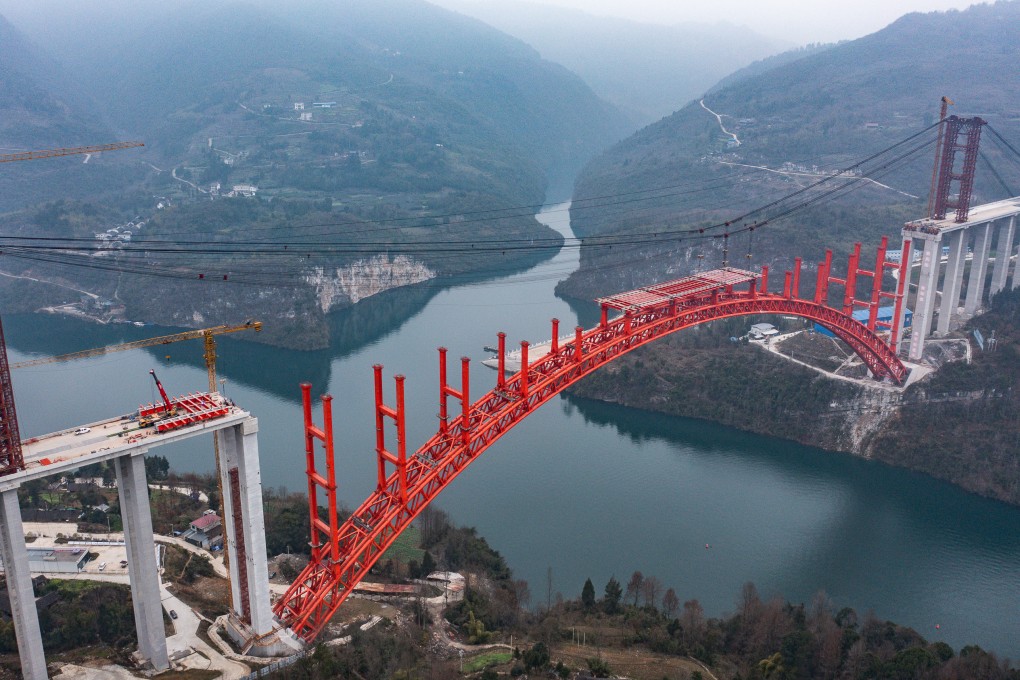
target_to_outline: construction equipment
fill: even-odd
[[[171,401],[153,369],[150,369],[150,373],[154,380],[157,388],[163,400],[165,407],[165,412],[169,414],[173,411],[173,405]]]
[[[105,347],[86,350],[57,356],[40,358],[12,364],[10,368],[21,368],[73,360],[133,349],[169,344],[180,341],[203,338],[204,344],[204,357],[208,374],[209,392],[216,392],[216,349],[215,336],[219,335],[248,330],[261,331],[263,323],[259,321],[249,320],[239,325],[222,325],[204,329],[193,330]],[[216,477],[220,499],[226,498],[223,493],[218,440],[213,438]],[[155,413],[140,414],[139,425],[144,427],[154,424],[158,417]],[[167,413],[171,411],[172,403],[167,396],[154,372],[150,371],[154,378],[166,405]],[[229,566],[229,554],[227,541],[224,536],[223,558],[225,566]],[[228,581],[228,598],[232,601],[229,591],[230,586]]]
[[[3,333],[0,324],[0,476],[11,474],[24,469],[24,463],[14,401],[13,389]],[[144,146],[143,142],[119,142],[110,144],[94,146],[62,148],[48,150],[20,152],[12,154],[0,154],[0,163],[48,158],[79,154],[88,154]]]
[[[205,358],[210,380],[209,387],[210,391],[215,391],[215,335],[224,334],[248,330],[262,331],[262,322],[249,320],[242,324],[236,325],[223,325],[134,341],[105,347],[91,349],[55,356],[39,358],[11,364],[10,368],[15,369],[92,357],[117,352],[159,345],[169,344],[181,341],[203,338],[205,345]]]
[[[153,369],[150,369],[149,373],[153,377],[154,381],[164,403],[163,410],[156,407],[152,408],[151,413],[143,415],[139,418],[139,425],[143,427],[150,425],[155,421],[162,410],[162,415],[168,416],[174,413],[174,406]]]
[[[130,142],[120,142],[102,145],[51,149],[47,150],[29,151],[10,154],[0,154],[0,163],[27,160],[34,160],[73,155],[98,153],[108,151],[145,146],[143,142],[136,141]]]
[[[926,215],[927,219],[932,219],[934,215],[934,210],[937,180],[938,172],[940,165],[944,132],[944,123],[949,106],[956,103],[948,97],[944,95],[941,99],[941,105],[938,134],[935,152],[935,158],[932,175]]]

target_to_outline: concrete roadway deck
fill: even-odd
[[[28,439],[21,442],[26,469],[0,478],[0,490],[13,488],[28,480],[62,473],[85,465],[151,449],[156,446],[174,442],[202,434],[207,434],[237,424],[251,417],[247,411],[231,405],[226,415],[158,434],[153,426],[140,428],[136,420],[130,420],[135,414],[120,416]],[[218,393],[212,393],[212,397],[220,403],[226,403]],[[73,433],[82,427],[89,428],[89,432],[77,435]]]

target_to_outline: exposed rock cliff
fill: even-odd
[[[317,301],[322,312],[328,313],[335,308],[357,303],[361,300],[393,288],[419,283],[435,278],[436,274],[423,263],[415,261],[403,255],[398,255],[391,259],[385,254],[380,254],[328,271],[323,267],[316,268],[304,279],[315,288]]]

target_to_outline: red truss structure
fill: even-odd
[[[172,406],[168,409],[166,404],[151,404],[139,407],[139,417],[155,416],[160,419],[153,424],[157,432],[164,432],[200,422],[224,416],[230,412],[230,408],[221,398],[215,397],[210,393],[190,393],[170,401]]]
[[[461,358],[461,389],[447,385],[446,348],[439,348],[439,431],[410,457],[405,453],[403,376],[396,376],[396,407],[383,403],[382,366],[374,366],[378,473],[377,489],[341,526],[337,527],[330,398],[324,396],[325,426],[321,429],[312,424],[308,384],[303,385],[312,560],[273,609],[281,622],[307,643],[313,641],[354,587],[415,517],[476,458],[535,410],[585,376],[633,350],[672,333],[717,319],[758,314],[794,314],[821,324],[850,345],[875,376],[903,384],[908,372],[892,348],[878,334],[874,311],[867,325],[856,321],[850,313],[855,305],[868,304],[875,311],[881,292],[881,271],[890,266],[901,267],[900,290],[892,295],[901,310],[903,273],[909,258],[905,250],[901,263],[886,263],[884,240],[873,272],[859,269],[860,246],[854,250],[846,280],[831,277],[831,250],[818,266],[816,291],[812,299],[799,298],[800,260],[785,276],[783,292],[769,293],[767,267],[759,274],[730,267],[602,298],[601,323],[588,331],[576,326],[573,341],[560,342],[557,320],[553,320],[550,352],[533,363],[528,360],[528,342],[521,342],[521,370],[508,378],[505,373],[505,334],[498,333],[499,368],[494,389],[472,403],[469,392],[469,359]],[[853,299],[856,277],[871,274],[876,280],[870,300],[866,304]],[[825,305],[832,281],[844,283],[843,304],[836,310]],[[317,439],[325,445],[326,476],[316,472],[313,445]],[[386,447],[385,426],[388,420],[396,422],[396,452]],[[320,519],[317,496],[324,489],[329,504],[327,520]],[[450,397],[460,402],[460,414],[452,417],[447,406]],[[892,324],[892,338],[896,338],[898,312]],[[610,320],[610,309],[623,313]]]
[[[16,413],[11,375],[3,332],[2,324],[0,324],[0,476],[12,474],[25,468]]]
[[[949,208],[956,209],[955,223],[962,223],[967,221],[973,188],[981,131],[986,122],[979,117],[965,118],[951,116],[943,122],[945,129],[939,164],[939,172],[933,217],[936,221],[945,219]],[[963,165],[959,173],[954,172],[956,153],[960,149],[964,149],[964,158]],[[960,182],[956,199],[951,198],[951,187],[954,182]],[[959,142],[961,135],[965,138],[964,143]]]

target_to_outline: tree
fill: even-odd
[[[663,610],[666,616],[671,619],[674,618],[680,606],[680,602],[674,588],[669,588],[664,595],[662,601]]]
[[[542,669],[549,665],[550,661],[550,653],[548,647],[542,642],[538,642],[522,655],[526,671],[533,669]]]
[[[597,678],[606,678],[610,677],[611,673],[610,667],[605,660],[598,658],[588,658],[586,662],[592,675]]]
[[[169,472],[169,463],[167,457],[160,455],[147,455],[144,459],[145,470],[147,478],[151,481],[165,480]]]
[[[431,505],[427,505],[422,511],[418,518],[418,524],[421,534],[422,547],[431,548],[442,540],[450,530],[451,526],[449,516],[443,511]]]
[[[436,563],[430,552],[426,551],[425,552],[422,559],[420,571],[422,577],[426,577],[436,570]]]
[[[645,606],[655,608],[657,605],[659,594],[661,591],[661,582],[654,576],[649,576],[644,581],[641,588]]]
[[[521,608],[525,608],[530,604],[531,598],[530,587],[526,579],[518,579],[513,581],[513,588],[517,606]]]
[[[644,579],[643,574],[639,571],[634,571],[626,589],[627,598],[633,596],[634,600],[633,604],[637,607],[637,602],[640,595]]]
[[[684,645],[689,649],[700,643],[705,627],[704,612],[702,607],[697,599],[694,599],[684,602],[680,617],[680,621],[682,628]]]
[[[619,605],[622,595],[622,587],[615,577],[611,577],[605,586],[604,607],[604,611],[608,614],[615,614],[619,609]]]
[[[219,512],[220,499],[218,491],[214,489],[208,493],[208,502],[209,508],[217,512]]]
[[[582,589],[581,598],[582,604],[586,610],[594,607],[596,598],[595,597],[595,592],[594,587],[590,578],[587,578]]]

